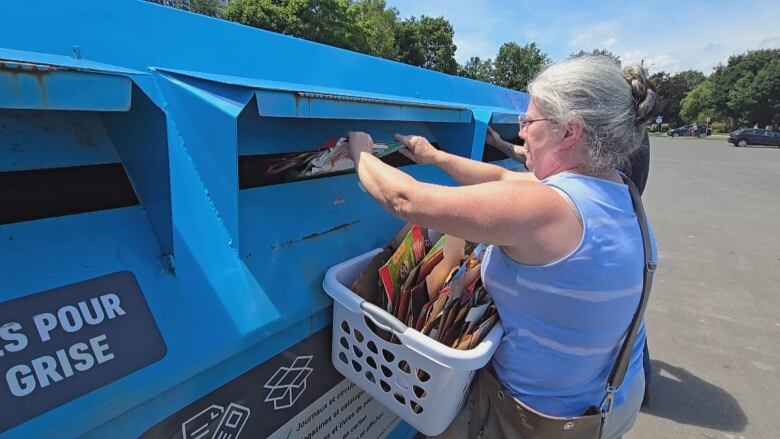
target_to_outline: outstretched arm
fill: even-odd
[[[395,139],[407,147],[399,152],[419,164],[433,164],[445,171],[448,175],[463,185],[471,185],[495,181],[505,180],[526,179],[532,181],[537,181],[531,173],[520,173],[508,170],[502,167],[469,159],[435,149],[424,137],[400,135],[396,134]]]
[[[451,187],[419,182],[407,174],[382,162],[371,153],[372,140],[366,133],[350,133],[349,139],[350,149],[359,178],[366,190],[382,207],[405,220],[471,241],[513,247],[533,244],[535,233],[551,226],[557,226],[561,217],[571,214],[568,206],[554,190],[537,182],[527,181],[512,182],[496,181],[457,187]]]
[[[497,132],[496,132],[488,125],[488,134],[486,140],[487,144],[491,145],[508,156],[520,162],[525,165],[526,163],[526,150],[524,146],[516,145],[502,139]]]

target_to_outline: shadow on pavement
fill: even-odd
[[[642,412],[684,424],[693,425],[722,431],[739,432],[743,431],[747,423],[747,418],[736,399],[724,390],[693,375],[685,369],[656,360],[652,360],[652,369],[651,402],[642,408]],[[663,370],[666,376],[660,375]]]

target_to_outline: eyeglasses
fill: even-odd
[[[520,130],[527,127],[529,125],[534,122],[543,121],[548,121],[552,119],[546,118],[532,119],[528,120],[525,114],[523,115],[518,117],[518,119],[520,126]]]

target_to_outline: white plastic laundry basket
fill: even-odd
[[[486,365],[500,342],[503,332],[501,325],[497,324],[476,348],[465,351],[448,347],[407,326],[390,314],[351,291],[346,285],[351,285],[364,268],[381,249],[376,249],[335,266],[327,271],[323,284],[324,289],[334,300],[332,351],[332,361],[337,370],[423,434],[431,436],[439,434],[447,428],[461,408],[475,371]],[[401,344],[390,343],[377,336],[367,325],[365,317],[381,328],[393,332]]]

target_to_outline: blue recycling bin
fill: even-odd
[[[352,171],[296,181],[267,178],[262,171],[272,157],[317,149],[321,143],[355,129],[370,132],[376,140],[389,140],[395,132],[423,134],[445,151],[514,168],[518,164],[484,146],[488,123],[509,138],[529,101],[526,94],[135,0],[62,2],[52,1],[4,3],[0,10],[5,22],[0,28],[0,387],[0,436],[5,437],[63,437],[302,438],[413,437],[413,430],[335,371],[330,362],[332,303],[320,288],[327,267],[386,243],[402,225],[361,190]],[[400,159],[392,162],[418,179],[452,185],[445,173]]]

